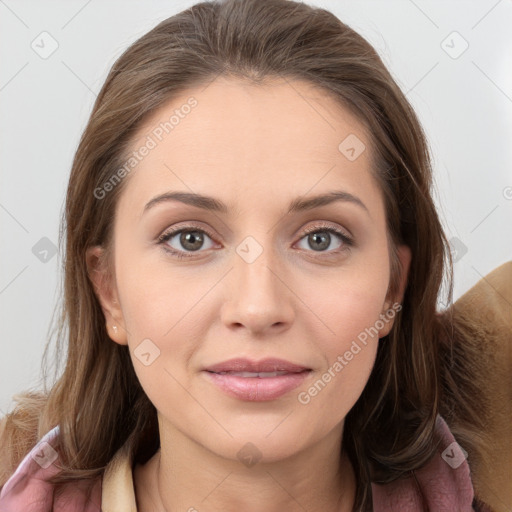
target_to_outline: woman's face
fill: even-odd
[[[140,130],[132,146],[134,160],[125,168],[127,180],[116,209],[113,260],[116,278],[108,292],[102,291],[102,302],[113,341],[129,345],[134,368],[145,392],[158,411],[161,430],[177,432],[223,457],[234,459],[244,450],[254,450],[267,461],[281,459],[305,449],[334,433],[339,439],[345,417],[364,389],[375,359],[379,338],[389,333],[397,311],[387,293],[391,275],[383,197],[371,173],[368,135],[356,119],[324,93],[302,81],[278,81],[257,86],[221,77],[208,86],[191,89],[157,111]],[[407,269],[409,252],[401,247],[399,256]],[[280,359],[281,363],[257,365],[270,359]],[[119,327],[116,334],[111,327],[114,322]]]

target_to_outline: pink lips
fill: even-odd
[[[239,399],[250,401],[266,401],[276,399],[300,385],[310,373],[311,369],[279,359],[267,359],[257,362],[241,358],[236,358],[204,368],[206,376],[223,391],[229,395]]]

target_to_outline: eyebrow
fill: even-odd
[[[226,204],[219,200],[213,197],[194,193],[174,191],[165,193],[157,196],[150,200],[144,207],[144,213],[159,204],[171,201],[175,201],[200,208],[208,211],[227,214],[229,209]],[[315,196],[305,199],[300,197],[293,200],[289,205],[287,213],[295,213],[310,210],[339,201],[354,204],[369,213],[368,209],[364,203],[356,196],[344,191],[333,191]]]

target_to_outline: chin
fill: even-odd
[[[237,429],[226,426],[233,438],[225,433],[220,436],[211,437],[197,441],[212,452],[221,457],[241,462],[248,467],[263,463],[275,463],[295,456],[324,437],[327,432],[307,432],[303,425],[295,424],[290,424],[285,427],[274,421],[272,428],[268,428],[268,424],[265,424],[265,428],[259,428],[256,422],[244,427],[238,425]],[[287,415],[281,415],[280,421]]]

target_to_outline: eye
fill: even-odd
[[[311,249],[315,252],[321,252],[338,253],[349,249],[353,244],[353,240],[346,234],[342,231],[329,225],[323,225],[319,226],[315,226],[307,230],[301,239],[308,247],[299,247],[305,249]]]
[[[213,235],[204,229],[190,225],[179,228],[167,229],[158,239],[158,243],[163,245],[164,249],[177,258],[184,258],[197,256],[193,253],[201,253],[201,249],[209,249],[213,248]],[[334,227],[329,224],[320,224],[312,227],[305,231],[299,242],[308,245],[299,248],[319,253],[325,253],[328,255],[335,255],[348,250],[354,245],[353,239],[340,229]]]
[[[186,228],[176,229],[171,229],[164,232],[158,239],[158,243],[163,244],[165,248],[173,254],[180,258],[193,256],[193,254],[186,254],[188,253],[199,252],[200,249],[209,249],[213,247],[211,236],[203,229],[202,229],[191,226]],[[205,241],[210,240],[209,244],[207,243],[205,248]]]

